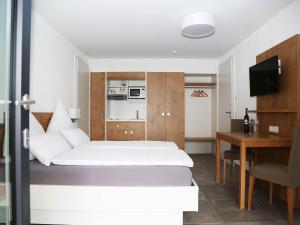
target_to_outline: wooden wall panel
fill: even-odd
[[[300,55],[299,57],[300,49],[300,34],[298,34],[297,36],[296,34],[297,41],[297,45],[298,51],[297,49],[298,53],[297,58],[297,63],[299,67],[300,65]]]
[[[265,52],[258,56],[257,57],[257,63],[267,59],[273,56],[278,55],[282,63],[282,74],[280,77],[280,93],[276,94],[261,96],[257,97],[257,110],[280,109],[297,109],[297,102],[296,98],[297,94],[297,85],[295,85],[295,81],[297,81],[297,38],[293,38],[289,39]]]
[[[103,72],[91,72],[90,89],[91,87],[90,94],[90,132],[91,140],[105,140],[105,73]]]
[[[282,74],[280,80],[280,93],[257,97],[257,118],[259,122],[259,126],[258,131],[264,133],[268,133],[268,129],[269,125],[279,126],[279,135],[292,137],[295,125],[300,121],[300,36],[296,35],[257,56],[257,63],[267,59],[273,56],[278,55],[281,60],[282,66]],[[280,149],[269,151],[266,149],[257,151],[258,163],[263,162],[267,162],[288,163],[290,149]],[[276,195],[285,200],[286,198],[286,188],[276,185],[274,191]],[[297,206],[300,207],[300,193],[298,188],[297,197]],[[263,184],[267,187],[269,185]]]
[[[53,115],[53,113],[51,112],[34,112],[32,113],[40,124],[41,124],[45,131],[46,131]]]
[[[294,129],[290,129],[293,128],[297,120],[297,113],[258,113],[259,128],[259,132],[264,133],[268,133],[268,126],[270,125],[279,126],[279,135],[284,136],[292,136],[293,134]]]
[[[3,146],[4,138],[5,126],[4,124],[0,124],[0,158],[4,157],[3,156]]]
[[[300,121],[300,103],[299,105],[300,99],[300,91],[298,88],[297,93],[297,103],[298,101],[297,108],[297,121]],[[297,75],[298,79],[296,85],[297,83],[297,87],[300,87],[300,64],[298,64],[297,71]],[[298,56],[298,61],[300,57],[300,48],[297,49],[299,49]],[[300,39],[299,37],[298,46],[300,46]]]

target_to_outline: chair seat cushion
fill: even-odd
[[[224,159],[239,160],[240,160],[240,150],[236,149],[230,149],[232,150],[228,150],[224,151]],[[252,152],[247,152],[246,159],[247,161],[251,161],[255,159],[254,158]]]
[[[287,186],[287,165],[280,164],[264,163],[262,164],[260,164],[254,165],[252,170],[251,173],[255,178],[258,178],[267,181],[285,186]]]

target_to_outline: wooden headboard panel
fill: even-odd
[[[34,112],[31,114],[33,114],[42,126],[46,132],[47,129],[53,114],[54,113],[44,112]]]
[[[293,137],[295,125],[300,122],[300,46],[300,35],[296,35],[262,53],[256,57],[257,64],[273,56],[278,55],[281,60],[283,73],[280,77],[280,92],[276,94],[260,96],[257,97],[257,118],[259,122],[258,132],[263,133],[268,133],[270,125],[279,127],[279,135],[289,137]],[[257,151],[257,159],[258,163],[263,162],[274,162],[287,164],[289,157],[289,149],[279,149],[276,151],[270,151]],[[286,199],[286,188],[276,185],[273,192],[283,199]],[[300,188],[298,188],[297,195],[297,206],[300,207]],[[268,184],[265,186],[269,187]]]

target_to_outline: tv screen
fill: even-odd
[[[268,59],[249,68],[250,80],[250,96],[257,96],[271,94],[278,93],[279,91],[279,59],[278,55]]]

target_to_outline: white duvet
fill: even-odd
[[[79,147],[82,148],[87,148],[108,149],[147,149],[158,150],[156,149],[165,150],[178,150],[178,149],[177,145],[173,142],[153,141],[92,141],[86,143]]]
[[[75,149],[63,153],[55,157],[52,161],[53,164],[62,165],[115,165],[132,165],[155,166],[178,166],[193,167],[193,162],[189,156],[183,151],[178,149],[175,143],[167,142],[137,141],[131,142],[105,142],[88,142]]]

